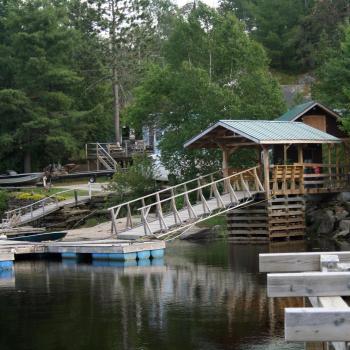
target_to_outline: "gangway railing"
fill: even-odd
[[[37,201],[31,204],[10,210],[5,213],[5,219],[2,219],[2,228],[10,228],[15,227],[28,222],[33,221],[37,218],[44,216],[47,212],[47,208],[50,207],[50,212],[54,210],[52,209],[61,207],[60,203],[65,202],[69,200],[73,203],[75,202],[77,205],[81,197],[86,197],[91,196],[92,190],[89,190],[89,194],[82,196],[79,193],[77,189],[66,189],[68,190],[63,190]],[[72,196],[66,196],[71,192]]]
[[[112,221],[112,233],[117,234],[128,231],[138,226],[143,226],[145,236],[160,232],[169,232],[171,227],[175,226],[179,227],[190,221],[195,221],[204,216],[209,215],[214,211],[222,209],[250,198],[257,192],[265,192],[258,175],[258,167],[255,167],[215,180],[214,177],[218,172],[199,177],[185,182],[121,204],[109,208]],[[126,218],[125,225],[118,225],[117,220],[123,217]],[[171,226],[167,225],[166,219],[172,216]],[[152,229],[151,224],[158,220],[158,226]],[[200,204],[201,209],[196,211],[194,206]],[[168,195],[164,198],[160,198],[166,195]],[[190,186],[194,187],[189,189]]]

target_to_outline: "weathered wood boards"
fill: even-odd
[[[321,270],[320,261],[321,252],[313,252],[309,253],[287,253],[265,254],[259,254],[259,264],[260,272],[294,272],[319,271]],[[350,263],[350,252],[327,252],[327,255],[338,255],[340,263]]]
[[[350,296],[350,266],[349,262],[350,252],[321,252],[317,253],[260,254],[260,271],[276,271],[281,272],[313,270],[318,272],[284,273],[268,274],[268,295],[274,297],[307,296],[313,308],[287,308],[285,314],[285,340],[307,342],[313,350],[317,344],[317,349],[324,349],[322,342],[326,342],[326,349],[331,344],[333,350],[349,350],[350,332],[350,309],[348,303],[340,296]]]
[[[336,310],[332,308],[287,308],[285,314],[285,339],[288,341],[319,341],[323,342],[328,341],[350,341],[350,310]]]
[[[51,244],[47,246],[47,251],[50,253],[68,253],[66,252],[75,253],[86,253],[90,254],[95,253],[127,253],[143,251],[152,250],[165,249],[165,241],[159,241],[157,242],[149,242],[130,244],[110,244],[112,243],[100,244],[95,243],[93,244],[81,244],[77,243],[63,244],[60,245],[56,244]]]
[[[269,297],[281,297],[314,296],[350,296],[350,272],[312,272],[310,273],[297,273],[275,274],[268,274],[267,279],[267,291]]]

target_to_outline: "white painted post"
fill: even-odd
[[[88,183],[89,195],[89,199],[93,198],[92,197],[92,185],[90,181]]]

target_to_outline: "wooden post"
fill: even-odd
[[[225,177],[229,176],[228,170],[229,164],[228,166],[229,156],[229,152],[226,148],[222,148],[222,155],[223,153],[222,160],[222,164],[223,176]]]
[[[339,164],[340,152],[340,146],[339,144],[335,144],[336,152],[336,182],[336,186],[337,188],[341,187],[339,174],[340,174]]]
[[[298,144],[297,148],[298,150],[298,162],[299,164],[303,164],[304,161],[303,156],[303,149],[302,144]]]
[[[288,158],[287,153],[289,146],[289,145],[284,144],[283,147],[283,164],[286,165],[287,165]]]
[[[328,148],[328,170],[329,178],[328,180],[331,185],[332,183],[332,170],[331,166],[332,162],[332,156],[331,152],[332,144],[327,144]]]
[[[266,193],[267,199],[270,199],[270,181],[269,172],[270,168],[269,159],[269,151],[268,146],[263,145],[263,162],[264,180],[264,188]]]

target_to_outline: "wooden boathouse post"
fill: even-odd
[[[223,177],[225,177],[229,176],[229,158],[230,154],[229,150],[226,147],[222,147],[222,165]]]
[[[271,198],[270,191],[270,178],[269,173],[270,169],[269,158],[269,149],[267,145],[264,145],[262,146],[263,150],[263,167],[264,183],[264,187],[266,194],[267,199],[269,199]]]
[[[299,164],[303,164],[304,163],[303,154],[303,146],[302,144],[298,144],[297,148],[298,150],[298,162]]]

